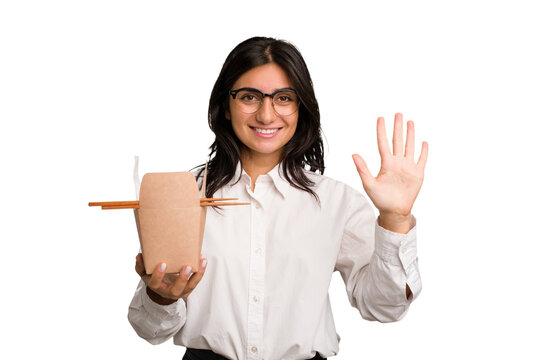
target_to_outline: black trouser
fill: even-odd
[[[184,355],[183,360],[226,360],[226,358],[213,352],[209,350],[204,350],[187,348],[187,349]],[[320,360],[324,359],[317,352],[316,356],[309,360]]]

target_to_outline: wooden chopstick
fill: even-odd
[[[139,201],[115,201],[113,202],[90,202],[88,206],[101,206],[103,210],[126,209],[139,209]],[[206,207],[207,206],[219,206],[242,205],[250,205],[250,203],[243,203],[221,202],[227,200],[238,200],[238,198],[202,198],[200,202],[200,206]]]
[[[201,207],[216,206],[221,206],[240,205],[250,205],[250,203],[241,203],[219,202],[205,202],[200,204]],[[137,205],[103,205],[102,210],[126,209],[137,209],[140,207]]]
[[[250,205],[250,203],[238,203],[220,202],[207,202],[205,203],[201,203],[200,205],[201,207],[210,206],[221,206],[238,205]]]
[[[106,207],[113,206],[137,206],[138,208],[139,202],[140,201],[114,201],[112,202],[91,202],[87,205],[92,206],[108,206]]]
[[[126,207],[129,208],[138,208],[139,202],[140,201],[113,201],[111,202],[91,202],[90,201],[89,206],[103,206],[107,207],[126,206],[131,206],[133,207]],[[201,198],[200,201],[202,203],[214,202],[218,201],[237,200],[239,199],[237,198]]]
[[[106,210],[123,209],[138,209],[139,207],[139,205],[120,205],[110,206],[104,205],[103,207],[102,205],[102,210]]]

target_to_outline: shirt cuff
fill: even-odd
[[[416,227],[416,218],[411,216],[410,231],[406,234],[397,233],[387,230],[380,226],[377,218],[375,227],[375,253],[385,262],[393,265],[402,267],[405,273],[407,283],[415,298],[421,292],[421,282],[417,265],[417,250]]]
[[[168,305],[161,305],[153,301],[148,295],[146,291],[146,285],[144,285],[142,290],[140,294],[143,307],[148,311],[161,317],[167,318],[171,318],[181,316],[185,313],[185,304],[183,299],[180,299],[173,303]]]

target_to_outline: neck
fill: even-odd
[[[254,191],[256,181],[259,175],[263,175],[266,174],[274,168],[279,162],[281,158],[281,154],[255,154],[251,152],[243,151],[241,155],[243,168],[246,173],[250,176],[251,180],[251,190]]]

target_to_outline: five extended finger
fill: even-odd
[[[382,159],[383,159],[391,154],[385,128],[385,122],[383,117],[379,117],[377,120],[377,140],[379,151],[381,158]]]
[[[403,154],[403,117],[401,113],[397,113],[396,112],[394,121],[393,142],[393,154],[396,156],[402,156]]]
[[[362,181],[366,185],[373,181],[374,179],[365,162],[361,156],[357,154],[353,154],[352,157]]]
[[[405,157],[409,158],[413,160],[414,160],[414,153],[415,139],[415,135],[414,122],[412,121],[408,121],[407,124],[407,134],[405,150]]]
[[[420,168],[424,171],[426,165],[428,154],[428,144],[425,140],[423,143],[422,141],[422,148],[419,159],[417,163]]]

